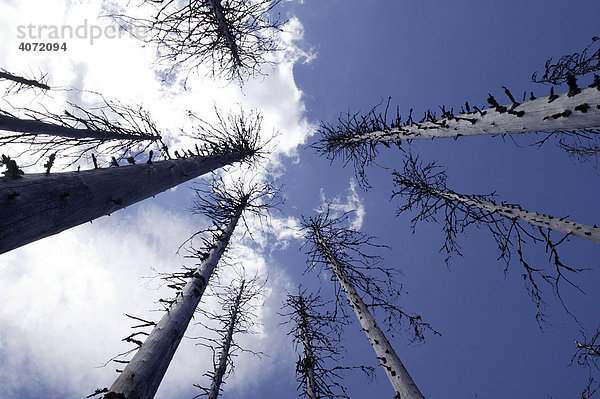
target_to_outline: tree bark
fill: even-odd
[[[0,177],[0,254],[37,240],[111,213],[164,191],[196,177],[241,160],[251,155],[251,153],[235,153],[225,155],[199,156],[160,161],[154,163],[83,171],[46,174],[26,174],[19,178]]]
[[[469,205],[475,206],[493,213],[497,213],[510,219],[518,219],[533,225],[586,239],[600,244],[600,228],[570,221],[562,218],[557,218],[536,212],[532,212],[516,207],[500,204],[471,197],[467,195],[432,189],[428,189],[433,195],[453,201],[457,201]]]
[[[233,60],[235,65],[241,65],[241,61],[239,55],[238,46],[229,27],[228,21],[226,19],[223,13],[223,7],[220,0],[207,0],[208,4],[215,17],[218,22],[219,29],[225,38],[226,44],[230,51],[231,51]]]
[[[153,330],[134,356],[113,384],[103,399],[152,399],[156,393],[164,375],[203,295],[205,289],[226,247],[243,211],[241,206],[232,217],[215,246],[210,249],[208,256],[198,267],[195,271],[192,279],[186,284],[181,293]]]
[[[219,358],[219,363],[216,369],[208,396],[208,399],[217,399],[219,395],[220,389],[227,367],[232,340],[240,309],[239,309],[241,300],[244,290],[245,281],[242,281],[238,294],[235,299],[234,306],[233,306],[226,334],[223,340],[222,349]]]
[[[107,131],[68,127],[36,120],[30,120],[22,119],[6,115],[0,115],[0,130],[23,133],[29,135],[35,135],[39,134],[64,137],[76,139],[91,139],[100,141],[115,140],[134,140],[138,141],[145,140],[158,140],[159,136],[139,134],[141,135],[118,133]]]
[[[306,390],[308,399],[317,399],[316,390],[314,363],[314,354],[313,352],[308,321],[306,318],[306,307],[303,299],[301,296],[299,300],[300,308],[301,326],[300,326],[302,333],[302,339],[304,347],[304,362],[306,377]]]
[[[324,243],[319,233],[316,234],[321,246],[326,249],[326,255],[332,267],[333,271],[358,319],[361,326],[373,348],[391,383],[396,393],[395,399],[424,399],[424,397],[411,377],[381,329],[354,287],[348,279],[343,269]]]
[[[600,128],[600,87],[584,88],[577,94],[564,93],[557,96],[540,98],[533,100],[507,105],[503,107],[493,107],[484,110],[461,114],[449,117],[443,117],[435,121],[428,121],[392,128],[382,131],[376,131],[360,134],[348,139],[349,142],[384,142],[402,140],[442,138],[454,138],[462,136],[505,134],[552,131],[587,130]]]

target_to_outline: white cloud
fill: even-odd
[[[321,205],[318,211],[322,210],[325,205],[328,204],[333,217],[338,217],[345,213],[351,212],[350,229],[359,230],[362,226],[366,211],[362,200],[357,191],[357,183],[352,177],[349,183],[349,187],[346,194],[339,194],[331,199],[327,197],[323,188],[321,188],[320,195]]]
[[[0,397],[9,399],[46,396],[82,397],[99,387],[109,386],[115,378],[115,364],[96,368],[112,357],[131,348],[122,338],[129,334],[132,323],[124,313],[157,320],[161,314],[149,310],[160,308],[154,301],[170,294],[152,276],[154,272],[174,270],[187,261],[174,252],[197,228],[197,221],[186,214],[184,209],[170,209],[164,201],[149,200],[129,209],[41,240],[0,256],[0,301],[6,305],[0,308],[0,381]],[[110,21],[96,19],[103,12],[102,1],[79,2],[56,0],[34,0],[26,2],[0,2],[0,51],[1,67],[18,74],[38,75],[45,72],[53,89],[44,96],[30,90],[8,99],[14,107],[46,108],[60,114],[68,100],[86,108],[98,103],[98,96],[72,88],[101,93],[104,97],[132,105],[140,104],[149,110],[174,150],[194,146],[190,140],[179,136],[179,128],[194,129],[186,115],[188,108],[205,120],[214,120],[214,107],[227,111],[259,109],[264,118],[263,129],[267,136],[279,131],[268,168],[282,170],[282,157],[294,157],[296,150],[315,129],[305,119],[301,92],[294,82],[293,67],[296,62],[308,62],[314,56],[294,45],[302,38],[302,25],[294,17],[288,22],[282,40],[285,51],[274,55],[277,66],[266,76],[250,80],[243,86],[206,78],[204,71],[189,76],[185,92],[178,81],[170,86],[156,79],[155,49],[130,39],[99,39],[92,45],[84,39],[69,40],[67,52],[20,52],[16,35],[18,25],[80,25],[85,21],[105,27]],[[283,330],[277,327],[279,306],[290,283],[286,273],[251,246],[240,241],[232,252],[232,257],[241,259],[249,272],[270,275],[264,305],[257,317],[265,327],[256,335],[240,338],[248,348],[264,352],[271,356],[258,367],[256,359],[242,355],[236,361],[236,369],[226,387],[242,396],[251,380],[257,385],[266,378],[264,371],[284,379],[293,379],[295,355]],[[182,397],[210,366],[210,352],[195,345],[193,341],[184,339],[171,364],[156,398]],[[259,238],[272,234],[283,243],[297,237],[297,219],[290,218],[272,219],[272,232],[256,233]],[[223,268],[221,277],[226,282],[232,272]],[[21,165],[32,163],[32,158],[18,158]],[[206,298],[206,306],[216,306],[214,299]],[[243,172],[237,168],[230,175],[239,177]],[[258,222],[251,222],[250,229],[257,230]],[[42,170],[40,165],[25,172]],[[263,179],[266,168],[258,171]],[[188,190],[176,190],[178,196]]]

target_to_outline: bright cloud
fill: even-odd
[[[155,302],[171,293],[153,277],[157,271],[174,271],[188,261],[175,253],[180,244],[198,229],[198,220],[191,218],[185,209],[175,209],[159,196],[157,200],[149,200],[125,210],[28,245],[0,256],[0,300],[7,305],[0,309],[0,323],[3,327],[0,337],[0,398],[37,397],[42,393],[64,397],[80,397],[112,383],[117,363],[97,368],[114,356],[133,347],[120,341],[130,333],[131,320],[126,317],[126,313],[157,321],[162,313],[150,311],[161,307]],[[241,88],[234,83],[206,78],[206,71],[188,75],[184,91],[180,75],[168,83],[159,81],[161,67],[154,64],[155,49],[128,38],[115,39],[99,38],[91,45],[88,39],[69,39],[67,52],[23,52],[18,50],[17,27],[31,25],[79,26],[86,21],[105,29],[111,24],[110,20],[96,18],[108,9],[101,1],[83,2],[34,0],[26,2],[4,2],[0,4],[0,35],[6,39],[0,42],[0,66],[14,73],[31,76],[46,74],[53,90],[44,95],[34,91],[26,91],[0,103],[2,109],[26,107],[62,113],[68,101],[90,109],[98,104],[99,93],[108,99],[149,110],[173,150],[193,147],[193,140],[180,136],[180,129],[193,132],[194,126],[186,114],[189,109],[204,120],[215,121],[215,107],[224,113],[259,109],[263,118],[263,131],[267,139],[276,132],[268,167],[282,172],[282,158],[296,156],[296,150],[315,129],[305,118],[301,92],[294,82],[293,67],[296,62],[308,62],[312,56],[295,45],[302,39],[302,24],[292,17],[285,27],[281,46],[287,50],[274,55],[276,64],[267,74],[250,80]],[[290,278],[253,245],[237,240],[230,255],[243,263],[248,274],[269,275],[263,306],[257,316],[258,322],[267,325],[278,324],[277,313]],[[210,352],[184,338],[156,397],[182,397],[193,391],[192,383],[200,382],[203,372],[212,366]],[[246,347],[272,356],[265,368],[282,378],[293,379],[293,371],[282,371],[282,364],[293,364],[295,357],[284,330],[264,327],[257,334],[240,338]],[[259,384],[264,375],[254,359],[243,354],[236,361],[236,371],[228,381],[228,389],[240,392],[248,387],[248,379]],[[283,243],[296,237],[297,219],[273,219],[272,227],[257,236],[272,234]],[[225,281],[233,276],[231,270],[223,267],[221,277]],[[19,157],[20,165],[32,164],[35,158]],[[230,180],[245,173],[240,169],[231,169]],[[266,177],[265,168],[258,171],[258,182]],[[204,306],[217,306],[214,299],[207,298]],[[25,169],[28,173],[42,170],[39,165]],[[250,229],[258,229],[258,222],[251,222]],[[184,196],[187,190],[177,190],[177,195]],[[82,168],[91,167],[84,159]],[[191,329],[188,335],[193,335],[199,330]]]
[[[351,212],[350,228],[356,230],[360,230],[366,213],[364,205],[362,200],[358,194],[356,181],[352,178],[350,179],[348,191],[344,194],[342,193],[332,198],[327,197],[323,187],[320,192],[321,200],[321,209],[327,204],[333,213],[332,217],[337,217],[345,213]]]

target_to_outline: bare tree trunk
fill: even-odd
[[[545,97],[505,106],[495,106],[484,110],[443,117],[433,121],[429,121],[359,134],[348,138],[348,142],[385,142],[403,140],[441,138],[452,138],[463,136],[506,134],[551,131],[587,130],[600,128],[600,88],[584,88],[578,94],[566,93],[556,96]]]
[[[395,399],[424,399],[417,386],[397,355],[383,332],[352,284],[351,284],[342,268],[322,239],[319,232],[317,238],[327,253],[327,257],[330,263],[335,275],[341,286],[362,327],[389,379],[396,393]]]
[[[464,203],[468,205],[472,205],[490,212],[495,212],[510,219],[518,219],[533,225],[586,239],[600,244],[600,228],[579,223],[534,212],[527,211],[523,209],[471,197],[467,195],[433,189],[430,189],[432,195],[450,200]]]
[[[316,388],[314,364],[315,359],[312,346],[308,321],[306,317],[306,306],[302,297],[299,297],[299,311],[301,322],[300,326],[301,330],[302,340],[304,348],[304,365],[305,367],[303,371],[306,373],[306,391],[308,399],[318,399],[316,393]]]
[[[219,395],[221,385],[226,371],[229,358],[229,353],[235,328],[240,310],[240,304],[244,289],[245,281],[242,281],[238,294],[235,299],[233,307],[231,311],[231,316],[225,337],[223,338],[222,349],[219,358],[219,363],[216,369],[208,396],[208,399],[217,399]]]
[[[220,0],[207,0],[209,7],[213,13],[218,22],[219,29],[225,39],[226,44],[230,51],[235,64],[241,66],[242,63],[239,56],[238,47],[229,26],[228,22],[225,17],[222,9],[223,7]]]
[[[154,141],[161,138],[155,135],[116,133],[117,132],[99,130],[68,127],[36,120],[31,120],[22,119],[6,115],[0,115],[0,130],[24,133],[28,135],[34,135],[41,134],[51,136],[57,136],[78,139],[92,139],[101,141],[114,140],[133,140],[137,141],[146,140],[150,140]]]
[[[0,69],[0,79],[4,79],[9,80],[22,85],[40,88],[45,90],[49,90],[50,88],[49,86],[39,81],[25,78],[20,76],[14,75],[6,71]]]
[[[231,236],[243,212],[243,207],[239,207],[233,215],[215,245],[209,251],[208,256],[198,267],[194,273],[193,277],[185,286],[174,302],[125,368],[113,384],[103,399],[152,399],[156,393],[164,375],[201,299],[208,282],[228,244]]]
[[[222,167],[242,160],[253,153],[241,153],[207,156],[198,156],[116,168],[96,169],[78,172],[67,172],[47,174],[26,174],[19,178],[0,177],[0,254],[37,240],[111,213],[152,196],[184,182]]]

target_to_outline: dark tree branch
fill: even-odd
[[[181,3],[170,0],[143,0],[142,4],[151,10],[151,16],[144,18],[120,14],[108,15],[119,23],[121,28],[132,32],[136,29],[141,29],[146,32],[138,39],[158,46],[158,61],[169,66],[169,73],[178,68],[193,70],[203,64],[211,66],[213,75],[221,75],[231,80],[254,75],[260,72],[261,65],[269,62],[264,57],[266,53],[277,50],[275,35],[280,29],[281,22],[271,17],[272,10],[281,0],[193,0]]]
[[[560,286],[565,283],[581,291],[578,285],[571,280],[573,275],[585,269],[571,267],[563,263],[558,253],[558,247],[570,234],[555,242],[550,235],[551,223],[563,223],[563,219],[556,219],[550,216],[525,211],[515,204],[493,202],[494,194],[482,195],[467,195],[459,194],[449,189],[446,184],[446,173],[434,163],[424,165],[418,158],[411,155],[406,158],[402,172],[394,172],[394,183],[396,188],[392,196],[403,198],[405,203],[398,208],[397,214],[415,210],[417,214],[411,219],[413,232],[419,221],[432,221],[441,223],[445,239],[441,249],[446,255],[446,263],[454,255],[462,256],[462,251],[456,238],[472,225],[488,231],[496,243],[499,251],[498,259],[502,259],[506,263],[505,273],[515,252],[519,261],[523,268],[523,276],[528,292],[537,308],[536,318],[540,323],[544,321],[545,311],[545,303],[540,282],[548,283],[563,305]],[[543,244],[553,267],[553,271],[533,266],[525,258],[523,249],[530,242]]]

